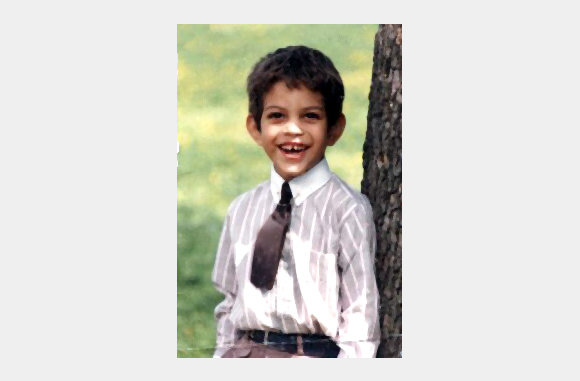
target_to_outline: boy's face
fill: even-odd
[[[259,131],[253,117],[249,115],[246,123],[248,131],[255,141],[261,146],[272,161],[276,172],[287,181],[303,174],[317,164],[324,156],[326,147],[334,145],[343,132],[345,124],[345,117],[341,114],[335,126],[327,133],[327,122],[322,95],[303,86],[290,90],[283,81],[279,81],[265,94],[263,102],[263,111],[261,119],[261,131]]]

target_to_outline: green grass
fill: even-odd
[[[211,285],[211,272],[224,216],[229,204],[236,196],[268,178],[270,163],[267,157],[248,135],[245,129],[245,119],[247,112],[247,98],[245,92],[245,81],[254,63],[268,52],[287,45],[304,45],[319,49],[330,57],[341,74],[346,93],[343,111],[347,118],[347,125],[341,140],[326,152],[331,169],[356,189],[360,189],[362,174],[362,146],[366,129],[366,118],[371,78],[374,37],[377,25],[177,25],[178,70],[177,99],[177,134],[180,147],[177,175],[178,260],[177,265],[177,357],[212,357],[215,340],[215,324],[212,310],[223,298]]]

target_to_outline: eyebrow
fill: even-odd
[[[301,110],[306,110],[315,109],[317,110],[324,111],[324,107],[322,106],[308,106],[306,107],[305,107]],[[270,106],[265,107],[264,110],[265,111],[271,108],[277,108],[286,110],[285,109],[285,108],[281,106],[274,105],[270,105]]]

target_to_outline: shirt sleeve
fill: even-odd
[[[214,311],[217,326],[216,339],[216,348],[213,357],[220,357],[234,344],[235,338],[235,327],[230,317],[230,314],[236,298],[237,288],[233,247],[231,243],[230,226],[230,214],[228,210],[228,214],[225,219],[218,246],[214,268],[212,274],[212,281],[217,290],[224,294],[225,298],[222,302],[217,305]]]
[[[340,227],[340,246],[339,265],[341,270],[340,293],[341,316],[339,326],[337,343],[340,348],[339,358],[371,358],[376,356],[380,338],[380,331],[378,321],[378,291],[376,283],[374,267],[374,260],[376,245],[376,236],[371,207],[368,201],[365,197],[362,204],[356,205],[344,219],[344,223]]]

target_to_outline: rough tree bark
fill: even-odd
[[[376,357],[402,357],[402,286],[401,282],[402,258],[401,240],[402,224],[402,128],[401,123],[402,101],[402,25],[380,25],[375,37],[372,80],[369,98],[370,103],[367,118],[367,129],[363,152],[363,161],[364,173],[361,190],[369,199],[372,205],[377,235],[376,268],[376,275],[380,296],[381,342]]]

